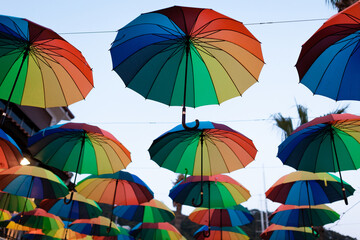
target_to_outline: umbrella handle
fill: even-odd
[[[68,202],[65,196],[64,198],[64,202],[66,205],[70,204],[73,198],[73,196],[74,192],[72,191],[71,190],[71,194]]]
[[[198,129],[199,125],[199,121],[197,118],[195,121],[195,126],[193,127],[188,127],[186,124],[186,110],[185,106],[183,106],[182,113],[182,126],[183,126],[185,130],[194,130]]]
[[[200,207],[203,203],[203,192],[201,192],[200,195],[200,203],[199,204],[195,204],[195,198],[192,199],[192,205],[195,207]]]
[[[210,237],[211,233],[211,231],[210,226],[209,226],[207,231],[204,231],[202,232],[204,237],[206,238]]]
[[[348,200],[346,194],[345,189],[346,188],[342,187],[343,196],[345,204],[348,205]]]

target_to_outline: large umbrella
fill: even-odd
[[[133,174],[124,171],[120,171],[113,174],[91,175],[81,181],[76,187],[76,191],[87,198],[91,199],[99,203],[103,203],[112,205],[111,217],[110,219],[112,220],[114,205],[137,205],[142,203],[147,202],[153,199],[154,195],[152,191],[140,178]]]
[[[113,63],[113,69],[119,74],[125,85],[147,98],[172,106],[183,106],[183,116],[182,121],[185,128],[185,118],[186,106],[195,107],[212,104],[219,104],[234,97],[243,95],[244,91],[256,82],[264,63],[262,55],[260,43],[245,27],[242,23],[209,9],[175,6],[168,8],[143,14],[119,30],[110,50]]]
[[[342,185],[342,189],[345,202],[347,204],[346,191],[342,179],[341,171],[346,170],[355,170],[360,168],[360,117],[352,114],[330,114],[325,116],[316,118],[309,122],[302,125],[293,132],[279,147],[278,156],[283,163],[299,170],[315,172],[339,172]]]
[[[221,239],[242,240],[248,240],[250,239],[248,235],[239,227],[211,227],[213,234],[210,236],[204,236],[204,232],[208,231],[208,227],[206,226],[201,226],[194,234],[195,239],[200,240],[212,240]]]
[[[29,139],[28,145],[30,151],[36,159],[47,165],[54,167],[63,171],[70,171],[76,173],[74,181],[76,185],[76,178],[78,173],[98,174],[113,173],[123,169],[131,162],[130,153],[112,134],[98,127],[82,123],[67,123],[53,126],[43,129]]]
[[[0,98],[17,104],[47,108],[51,107],[66,106],[78,101],[83,100],[93,87],[92,70],[79,50],[78,50],[53,31],[49,29],[34,23],[26,19],[0,15],[0,89]],[[6,104],[5,114],[8,107]]]
[[[149,222],[153,223],[158,222],[168,222],[172,221],[175,217],[174,212],[169,209],[165,204],[158,200],[153,199],[148,202],[142,203],[139,205],[123,205],[117,206],[114,210],[114,214],[119,217],[125,219],[140,222]]]
[[[332,174],[328,173],[316,173],[301,171],[296,171],[282,177],[269,188],[266,192],[266,197],[271,200],[288,205],[317,205],[327,203],[331,203],[343,199],[342,186],[339,178]],[[345,192],[348,197],[353,194],[355,190],[352,186],[344,182]]]
[[[242,226],[251,223],[254,219],[252,215],[246,208],[241,205],[236,205],[236,206],[224,208],[213,208],[209,209],[205,208],[197,208],[190,213],[189,218],[191,221],[201,225],[207,225],[221,227]],[[210,213],[210,224],[208,217]]]
[[[77,232],[88,235],[103,236],[115,236],[121,233],[119,229],[113,221],[111,224],[111,220],[102,216],[100,216],[100,217],[88,219],[78,219],[73,222],[69,225],[69,228],[74,231]]]
[[[20,163],[23,158],[22,151],[13,139],[1,129],[0,130],[0,169],[7,169],[16,166],[20,165]]]
[[[335,100],[360,100],[360,82],[357,80],[360,76],[360,72],[358,67],[360,53],[359,49],[360,39],[359,33],[360,29],[360,2],[358,2],[329,18],[303,46],[298,60],[296,65],[300,78],[300,82],[306,86],[315,94],[326,96]]]
[[[225,125],[209,122],[200,122],[199,127],[195,130],[190,131],[185,129],[182,125],[179,125],[155,139],[149,149],[150,157],[160,166],[166,168],[178,173],[200,176],[210,176],[222,173],[227,173],[244,167],[254,160],[257,151],[252,141],[247,137]],[[203,193],[202,186],[200,189],[200,197]],[[199,201],[201,206],[202,200]]]
[[[177,240],[181,240],[183,236],[181,234],[174,226],[167,222],[161,222],[157,223],[140,223],[131,229],[130,234],[131,235],[135,237],[137,239],[160,239]]]
[[[312,228],[308,227],[292,227],[284,226],[273,224],[272,224],[260,234],[260,237],[265,240],[274,240],[278,239],[287,240],[301,240],[299,239],[308,240],[314,240],[318,238],[313,234]]]
[[[306,226],[310,227],[317,226],[322,226],[337,221],[340,217],[340,215],[334,211],[329,207],[325,205],[317,205],[311,206],[311,210],[308,206],[283,205],[282,205],[271,214],[269,218],[270,222],[280,225],[284,226],[301,227]]]

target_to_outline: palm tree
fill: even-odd
[[[339,12],[343,10],[348,7],[357,2],[357,0],[326,0],[326,3],[330,4],[334,7],[338,9]]]

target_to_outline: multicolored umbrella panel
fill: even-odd
[[[22,159],[23,159],[23,155],[21,149],[13,139],[1,129],[0,130],[0,169],[7,169],[15,166],[19,166]]]
[[[213,208],[209,209],[205,208],[197,208],[190,213],[189,218],[191,221],[201,225],[208,225],[212,227],[214,226],[221,227],[225,227],[240,226],[248,224],[252,222],[254,218],[251,214],[246,208],[241,205],[236,205],[236,206],[224,208]],[[209,213],[210,215],[210,223],[209,220]]]
[[[68,222],[64,222],[65,224],[65,228],[56,229],[48,230],[41,230],[41,233],[42,231],[44,235],[62,239],[76,239],[87,240],[87,239],[91,240],[92,238],[89,236],[88,235],[79,233],[67,228],[67,227],[69,224]],[[34,230],[33,232],[35,232]]]
[[[99,206],[94,200],[88,199],[76,192],[74,192],[73,199],[70,204],[66,204],[64,200],[66,197],[70,197],[69,194],[65,197],[56,199],[45,199],[41,201],[39,207],[51,213],[64,218],[69,219],[81,219],[96,218],[102,214],[102,210]]]
[[[8,210],[0,209],[0,221],[3,221],[10,220],[12,216],[11,215],[11,214]]]
[[[204,176],[204,192],[203,196],[204,200],[201,207],[208,208],[222,208],[231,207],[239,204],[245,201],[250,198],[250,194],[248,190],[239,183],[230,177],[225,175],[215,175],[213,176]],[[169,195],[174,202],[179,203],[190,206],[200,201],[201,196],[200,198],[199,194],[201,185],[200,179],[201,181],[201,176],[191,176],[184,180],[180,182],[171,189]]]
[[[200,240],[214,240],[221,239],[242,240],[248,240],[250,239],[248,235],[239,227],[233,226],[235,227],[211,227],[212,232],[210,236],[204,236],[204,234],[203,233],[209,231],[208,226],[203,226],[197,230],[194,234],[195,239]]]
[[[24,211],[25,212],[33,210],[37,207],[34,201],[25,197],[18,196],[14,195],[1,191],[0,192],[0,209],[5,209],[11,212],[20,212]]]
[[[219,104],[227,100],[241,95],[252,85],[256,83],[264,63],[260,43],[245,27],[242,23],[209,9],[176,6],[143,14],[119,30],[110,50],[113,63],[113,69],[119,74],[125,85],[140,94],[147,99],[151,99],[172,106],[183,106],[183,123],[185,128],[185,118],[186,106],[193,107],[215,104]]]
[[[148,202],[143,203],[139,205],[127,205],[117,206],[113,211],[115,215],[121,218],[133,221],[142,222],[148,222],[152,223],[159,222],[168,222],[172,221],[175,217],[174,212],[169,209],[165,204],[155,199],[153,199]]]
[[[57,198],[66,196],[69,192],[67,187],[61,179],[50,171],[39,167],[33,166],[17,166],[0,172],[0,189],[3,191],[14,195],[21,196],[28,198],[44,199],[47,198]]]
[[[271,214],[269,218],[270,222],[275,224],[284,226],[301,227],[307,226],[308,227],[318,226],[322,226],[339,220],[340,215],[334,211],[329,207],[325,205],[304,206],[286,205],[282,205],[276,209],[276,211]]]
[[[130,234],[131,235],[137,239],[160,239],[177,240],[181,240],[183,236],[181,234],[174,226],[167,222],[160,222],[158,223],[140,223],[131,229]]]
[[[343,199],[342,187],[340,179],[335,175],[328,173],[316,173],[301,171],[296,171],[282,177],[267,190],[266,197],[270,200],[288,205],[317,205],[327,203],[331,203]],[[352,186],[344,182],[345,192],[347,196],[351,196],[355,190]]]
[[[111,220],[102,216],[99,217],[90,219],[78,219],[74,221],[69,225],[69,229],[82,234],[100,236],[115,236],[121,233],[119,229],[114,222],[111,222]]]
[[[300,78],[300,82],[310,89],[313,93],[325,96],[335,100],[360,100],[360,84],[357,80],[360,76],[360,72],[358,67],[359,59],[359,48],[360,38],[359,34],[360,28],[360,3],[356,2],[351,6],[329,18],[313,35],[303,46],[296,65]]]
[[[317,236],[313,234],[313,230],[309,227],[290,227],[273,224],[270,225],[270,226],[261,233],[260,237],[265,240],[275,240],[279,239],[286,240],[299,240],[297,239],[313,240],[317,239]]]
[[[0,98],[20,105],[24,105],[47,108],[63,106],[67,106],[73,103],[84,99],[93,87],[93,82],[92,71],[81,52],[53,31],[28,20],[23,18],[0,15],[0,47],[2,50],[0,54]]]
[[[285,164],[293,167],[299,170],[314,172],[339,172],[342,186],[345,203],[348,204],[342,179],[341,171],[348,170],[355,170],[360,168],[360,116],[349,114],[330,114],[326,116],[316,118],[309,122],[300,126],[287,138],[280,144],[277,157]]]

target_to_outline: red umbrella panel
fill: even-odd
[[[23,155],[21,150],[20,148],[12,138],[1,129],[0,130],[0,169],[7,169],[15,166],[19,166],[22,159],[23,159]]]

